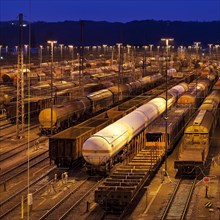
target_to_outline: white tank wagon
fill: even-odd
[[[138,133],[144,129],[155,119],[165,111],[166,107],[166,101],[164,97],[160,97],[155,98],[148,102],[114,123],[101,130],[85,141],[83,145],[82,152],[83,156],[87,163],[91,165],[96,167],[108,164],[115,163],[118,159],[118,154],[123,151],[124,146],[130,142]],[[169,107],[175,102],[178,96],[182,94],[188,90],[187,84],[182,83],[168,90],[168,98],[167,103]]]
[[[206,98],[194,117],[190,121],[185,129],[183,139],[181,143],[177,160],[174,163],[174,168],[179,170],[180,172],[189,173],[191,174],[195,172],[201,171],[206,163],[207,158],[211,143],[211,138],[216,126],[218,118],[219,112],[218,108],[220,103],[220,91],[215,90]]]

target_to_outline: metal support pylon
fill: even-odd
[[[17,139],[21,138],[21,134],[23,133],[24,129],[24,84],[23,65],[23,41],[22,43],[23,37],[23,14],[19,14],[19,35],[18,54],[17,73],[17,96],[16,115],[16,137]]]

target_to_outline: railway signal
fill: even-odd
[[[203,178],[203,182],[205,183],[209,183],[210,182],[210,178],[206,176],[204,177]]]
[[[210,178],[206,176],[204,177],[203,178],[203,182],[206,183],[205,197],[206,198],[208,198],[208,183],[210,182]]]

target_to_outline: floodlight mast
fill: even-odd
[[[168,83],[167,85],[168,78],[167,74],[168,68],[168,63],[169,53],[168,55],[169,49],[169,42],[173,41],[175,39],[171,38],[162,38],[161,41],[165,41],[166,49],[166,67],[165,72],[166,70],[165,74],[166,92],[166,102],[165,115],[164,120],[165,118],[165,171],[164,175],[167,175],[167,162],[168,140],[168,121],[167,123],[168,117],[168,113],[167,109],[168,110],[167,106],[168,102],[167,104],[168,94]]]
[[[50,44],[51,48],[51,135],[53,135],[53,56],[54,56],[53,52],[54,48],[54,44],[58,43],[56,42],[58,41],[53,41],[51,40],[46,42],[49,44]]]

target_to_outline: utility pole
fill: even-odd
[[[17,95],[16,114],[16,139],[20,139],[21,137],[21,133],[23,133],[24,129],[24,83],[23,64],[23,14],[19,14],[19,37],[18,52],[17,71]]]

